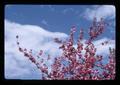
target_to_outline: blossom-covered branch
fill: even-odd
[[[49,68],[44,62],[45,60],[41,57],[40,56],[44,54],[43,50],[40,50],[37,55],[37,59],[32,53],[32,50],[27,51],[29,50],[20,47],[20,44],[18,40],[19,38],[18,34],[16,37],[17,39],[17,43],[20,53],[21,51],[24,55],[26,57],[33,63],[35,64],[42,74],[42,79],[47,80],[111,80],[115,79],[115,49],[111,48],[109,48],[109,56],[107,56],[109,59],[107,64],[103,64],[103,57],[105,57],[106,56],[96,54],[97,49],[93,43],[93,39],[94,40],[104,32],[105,27],[105,23],[102,17],[101,20],[97,22],[96,18],[94,18],[93,22],[89,29],[89,39],[85,42],[87,43],[82,43],[84,32],[83,28],[82,30],[81,28],[80,31],[79,37],[77,41],[77,48],[74,47],[74,34],[76,31],[76,27],[74,26],[71,28],[70,35],[69,39],[63,42],[64,41],[60,40],[57,38],[54,39],[55,42],[61,44],[61,45],[62,46],[58,47],[61,51],[62,49],[62,54],[54,59],[53,63],[51,66],[51,70],[52,71],[48,72],[48,68]],[[52,56],[46,54],[47,59],[46,61],[52,60],[51,59]],[[109,41],[104,42],[107,44],[108,42]],[[40,61],[36,60],[40,58]],[[85,53],[82,52],[85,51]],[[85,47],[83,46],[86,45]],[[104,44],[103,42],[102,44]]]

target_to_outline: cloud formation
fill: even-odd
[[[60,52],[58,48],[60,46],[54,42],[53,39],[54,38],[59,38],[63,39],[68,37],[68,35],[64,33],[56,32],[52,32],[45,30],[42,28],[38,26],[30,25],[23,25],[13,22],[6,20],[5,21],[5,78],[9,78],[11,79],[15,78],[20,79],[39,79],[41,74],[40,73],[37,69],[34,64],[31,63],[28,59],[24,57],[22,53],[19,52],[16,43],[16,35],[19,35],[20,46],[24,48],[31,49],[32,49],[36,52],[37,52],[42,49],[43,50],[49,54],[53,55],[51,56],[56,56],[60,54],[61,50]]]
[[[95,46],[97,49],[97,50],[96,54],[100,54],[98,55],[103,54],[109,55],[109,47],[114,48],[115,48],[115,40],[111,40],[105,37],[101,39],[93,42]],[[108,44],[102,45],[103,42],[107,41],[108,41]]]
[[[98,6],[100,5],[96,5],[91,8],[87,8],[83,14],[88,20],[93,20],[93,19],[95,16],[98,20],[102,17],[103,18],[108,18],[109,17],[111,19],[115,18],[115,6],[111,5],[102,5]]]

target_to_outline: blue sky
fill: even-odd
[[[111,5],[6,5],[5,8],[5,16],[4,20],[5,30],[5,65],[5,74],[4,74],[6,79],[39,79],[41,76],[41,74],[34,64],[31,63],[28,59],[23,56],[23,54],[18,51],[18,48],[16,44],[16,35],[19,35],[20,46],[24,48],[31,49],[35,50],[34,51],[34,55],[40,50],[44,50],[45,54],[49,54],[53,57],[52,58],[49,62],[45,61],[44,63],[45,63],[50,67],[51,63],[52,64],[55,57],[61,55],[62,51],[59,48],[60,45],[54,42],[52,38],[58,38],[63,39],[68,38],[70,30],[73,25],[77,27],[77,30],[74,37],[77,39],[80,28],[83,28],[85,33],[84,35],[85,37],[83,41],[84,42],[88,37],[88,28],[90,25],[92,20],[95,16],[98,20],[102,17],[104,18],[106,22],[109,22],[110,26],[109,26],[105,28],[105,32],[101,35],[93,42],[97,50],[96,54],[105,56],[104,57],[104,62],[107,62],[106,56],[109,54],[109,47],[115,48],[115,40],[110,39],[115,33],[115,7]],[[102,46],[101,43],[105,41],[109,41],[108,45]],[[46,59],[46,55],[43,55],[43,58]],[[74,47],[78,46],[74,42]],[[83,55],[85,51],[83,50]]]
[[[109,6],[111,6],[113,5],[109,5],[106,8],[105,5],[6,5],[5,8],[5,19],[16,22],[22,24],[38,25],[38,26],[42,27],[47,30],[54,32],[63,32],[69,35],[70,29],[73,25],[77,27],[77,31],[75,35],[76,40],[77,39],[80,28],[84,28],[85,32],[85,38],[87,38],[88,34],[87,32],[92,20],[93,16],[93,13],[96,17],[100,18],[101,17],[105,18],[105,21],[110,23],[110,26],[106,27],[105,32],[98,38],[106,37],[110,38],[112,37],[110,36],[115,34],[115,10],[114,5],[112,8],[112,10]],[[99,12],[102,11],[104,12]],[[96,14],[95,12],[96,10]],[[91,17],[92,15],[92,19]],[[109,12],[106,12],[107,11]]]

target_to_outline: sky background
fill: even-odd
[[[98,49],[97,54],[101,54],[108,55],[109,47],[111,47],[115,48],[115,41],[113,38],[115,34],[115,7],[111,5],[6,5],[5,8],[5,19],[4,17],[5,27],[5,78],[10,79],[39,79],[41,76],[41,74],[36,67],[21,54],[18,50],[16,44],[16,38],[15,40],[16,35],[20,35],[20,39],[21,47],[23,47],[29,49],[34,49],[35,53],[41,49],[45,51],[47,55],[48,53],[55,57],[56,56],[62,53],[61,52],[58,48],[60,45],[55,43],[52,39],[57,37],[63,39],[68,38],[70,31],[70,30],[72,26],[76,26],[77,30],[74,36],[75,39],[79,38],[78,37],[80,28],[84,28],[84,40],[88,39],[88,31],[93,19],[95,17],[99,20],[101,17],[104,18],[105,22],[109,23],[110,25],[106,27],[104,33],[99,36],[94,42],[95,45]],[[110,41],[108,45],[104,46],[101,46],[100,42],[106,41],[106,39]],[[49,63],[47,64],[54,62],[52,61],[46,63]],[[76,46],[76,44],[73,45]]]
[[[112,6],[102,5],[8,5],[6,6],[5,7],[5,18],[7,19],[21,24],[25,24],[36,25],[41,27],[52,32],[58,32],[56,31],[67,33],[65,34],[69,34],[70,30],[70,29],[72,26],[76,26],[77,27],[77,31],[75,35],[76,40],[77,39],[80,28],[83,28],[85,31],[85,37],[86,39],[88,35],[87,34],[89,26],[90,28],[91,20],[95,17],[97,17],[99,20],[101,17],[105,19],[105,23],[106,22],[110,24],[110,26],[107,26],[105,32],[98,38],[105,36],[109,38],[111,38],[111,35],[114,35],[115,29],[115,7],[111,5]]]

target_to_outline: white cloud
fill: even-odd
[[[115,48],[115,40],[111,40],[107,38],[103,38],[99,40],[93,42],[95,46],[97,49],[96,55],[97,54],[104,54],[108,55],[109,53],[109,47],[114,48]],[[108,41],[108,44],[103,45],[100,43],[106,42],[104,41]]]
[[[96,54],[98,55],[102,55],[103,57],[103,61],[102,59],[103,64],[107,64],[109,59],[108,56],[110,55],[109,48],[109,47],[114,48],[115,48],[115,40],[112,40],[107,38],[103,38],[99,40],[93,42],[94,44],[97,49]],[[103,42],[107,41],[108,41],[108,44],[102,45],[101,43]]]
[[[16,43],[16,35],[19,35],[20,46],[24,48],[31,49],[32,49],[36,52],[37,52],[41,49],[44,49],[42,50],[46,51],[53,56],[59,55],[59,54],[61,51],[59,53],[59,48],[58,50],[59,45],[54,42],[53,39],[53,38],[57,37],[63,39],[69,36],[64,33],[57,32],[53,32],[47,31],[42,28],[38,26],[32,25],[24,25],[13,22],[6,20],[5,21],[5,78],[15,79],[13,78],[22,79],[37,79],[39,77],[40,79],[40,75],[41,75],[37,68],[36,68],[34,64],[31,63],[28,59],[24,57],[22,53],[19,52]],[[51,60],[50,63],[52,62]],[[55,57],[51,57],[53,58]]]
[[[90,20],[94,20],[93,19],[95,16],[98,20],[102,17],[103,18],[108,18],[108,17],[112,19],[115,18],[115,6],[111,5],[100,5],[102,6],[98,5],[96,5],[91,8],[87,8],[84,13],[83,13],[86,18]]]

